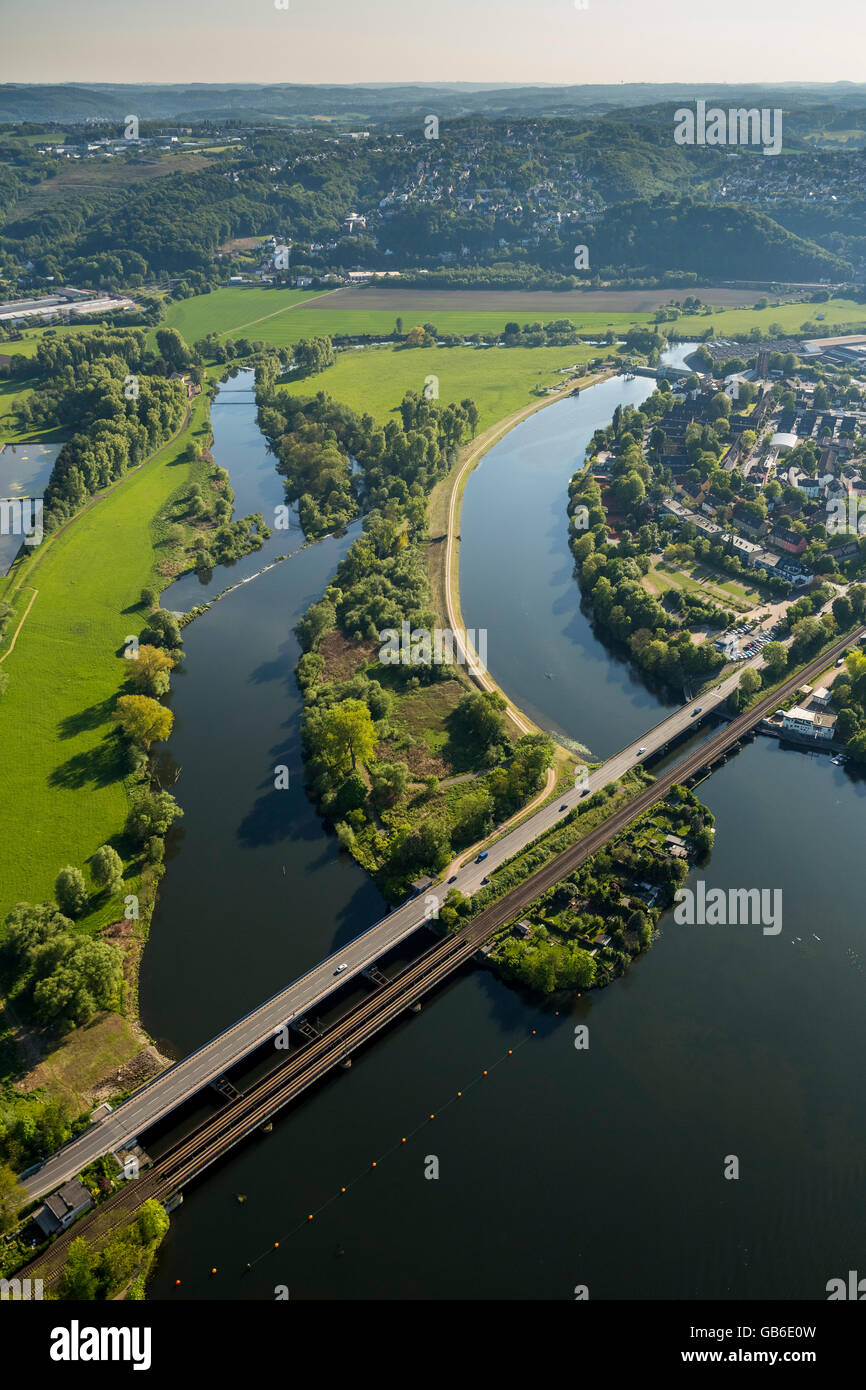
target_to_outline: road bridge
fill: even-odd
[[[184,1059],[162,1073],[22,1180],[31,1200],[43,1197],[100,1157],[130,1145],[139,1135],[297,1020],[353,978],[370,972],[376,961],[427,923],[431,908],[424,895],[407,902]],[[452,968],[473,954],[481,941],[542,892],[569,873],[663,795],[673,785],[718,760],[750,728],[866,631],[865,627],[839,641],[745,714],[740,715],[669,769],[633,801],[474,920],[465,937],[470,944],[464,956],[453,956]],[[594,792],[670,745],[705,721],[739,684],[739,668],[700,698],[700,713],[692,701],[680,707],[644,735],[589,773],[588,782],[578,784],[491,843],[485,860],[468,862],[444,884],[435,884],[431,890],[440,901],[453,886],[468,897],[479,888],[484,877],[564,819],[585,796],[584,785]],[[365,1004],[387,1003],[390,987],[379,987]]]

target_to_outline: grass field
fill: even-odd
[[[345,308],[341,292],[300,291],[236,286],[168,305],[165,320],[191,343],[212,331],[234,337],[245,336],[278,346],[294,343],[301,337],[320,335],[384,335],[393,333],[397,316],[402,317],[405,332],[418,321],[432,321],[441,333],[499,333],[511,318],[523,322],[539,319],[568,318],[582,334],[603,334],[609,328],[622,333],[630,326],[652,323],[652,312],[583,311],[545,308],[534,310],[510,307],[507,291],[498,296],[501,310],[410,308],[401,305],[400,291],[393,291],[393,308]],[[793,303],[757,310],[748,307],[719,309],[708,315],[683,316],[673,324],[661,326],[681,336],[700,335],[711,325],[717,338],[758,327],[765,331],[775,322],[789,333],[799,331],[802,324],[822,312],[828,325],[866,322],[866,306],[841,298],[823,304]],[[456,307],[460,304],[459,291],[451,296]],[[683,297],[688,291],[673,291],[671,297]]]
[[[744,612],[762,602],[763,598],[759,590],[751,586],[746,587],[735,580],[729,579],[704,566],[688,566],[679,569],[663,563],[652,568],[646,576],[647,586],[658,598],[671,589],[690,592],[723,606],[733,607]]]
[[[0,380],[0,447],[12,438],[20,438],[14,427],[13,414],[18,403],[24,401],[32,394],[33,388],[32,384],[26,380]]]
[[[126,789],[118,774],[110,714],[125,673],[119,655],[127,634],[139,632],[146,616],[138,604],[141,587],[152,582],[159,589],[153,520],[177,490],[186,486],[193,465],[185,457],[191,429],[207,442],[207,399],[197,398],[189,428],[54,538],[47,541],[0,585],[0,596],[16,603],[13,634],[35,588],[38,592],[14,647],[1,666],[11,680],[0,705],[0,764],[3,768],[4,795],[0,804],[0,842],[3,866],[0,882],[0,921],[17,901],[52,900],[55,875],[66,862],[82,867],[101,843],[111,842],[123,853],[119,839],[128,809]],[[121,916],[119,900],[99,901],[82,926],[92,931]],[[130,869],[124,892],[137,892],[138,879]]]
[[[249,286],[239,286],[215,290],[210,293],[172,302],[166,306],[165,325],[177,329],[190,345],[212,332],[248,337],[278,344],[305,336],[311,336],[320,331],[311,325],[298,331],[294,338],[272,337],[274,323],[283,319],[296,305],[319,295],[320,291],[306,291]]]
[[[23,329],[25,336],[18,340],[12,341],[0,341],[0,355],[13,356],[34,356],[39,342],[46,331],[52,331],[55,336],[62,337],[72,334],[92,331],[92,326],[85,323],[52,326],[51,330],[31,328]]]
[[[334,366],[317,375],[278,388],[295,394],[310,395],[321,389],[363,414],[364,410],[384,422],[398,406],[407,389],[422,394],[428,376],[438,377],[439,402],[445,404],[471,396],[479,409],[479,432],[532,400],[535,386],[563,385],[564,377],[557,370],[613,350],[593,347],[480,349],[467,347],[403,349],[378,347],[340,352]]]

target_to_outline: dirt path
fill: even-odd
[[[0,658],[0,664],[2,664],[14,649],[19,635],[28,616],[39,591],[33,588],[32,596],[22,617],[14,634],[7,650]]]

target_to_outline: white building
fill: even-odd
[[[833,736],[836,721],[833,716],[815,711],[807,710],[801,707],[794,707],[783,714],[782,721],[782,727],[816,739],[823,739],[830,740]]]

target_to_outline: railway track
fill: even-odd
[[[57,1284],[72,1240],[82,1235],[101,1240],[126,1224],[148,1199],[167,1200],[373,1037],[475,955],[481,945],[533,901],[612,840],[677,785],[712,766],[772,709],[866,632],[866,626],[836,643],[750,710],[736,718],[662,774],[652,784],[570,848],[562,852],[453,935],[441,939],[386,985],[382,985],[314,1040],[306,1042],[280,1064],[160,1157],[153,1167],[64,1234],[22,1273],[42,1278],[49,1288]]]

